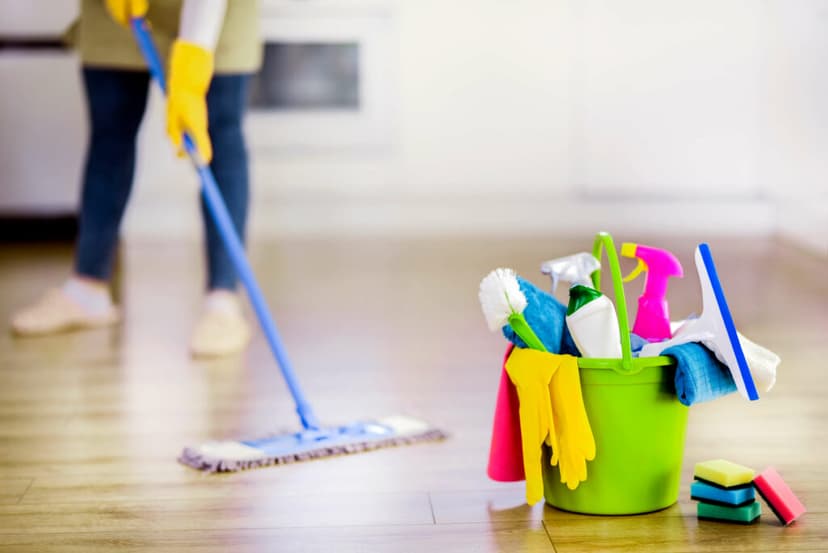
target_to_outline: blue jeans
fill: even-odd
[[[110,279],[120,225],[132,186],[135,164],[136,137],[146,106],[150,78],[146,72],[84,67],[83,74],[91,132],[82,186],[79,232],[75,257],[75,270],[80,275],[103,280]],[[249,180],[247,151],[242,130],[242,121],[248,95],[249,74],[214,75],[206,98],[208,109],[208,128],[214,151],[211,167],[236,229],[244,240],[249,197]],[[236,272],[202,199],[202,210],[205,226],[208,274],[207,289],[235,289],[237,280]]]

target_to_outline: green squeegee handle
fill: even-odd
[[[239,276],[245,288],[264,333],[294,400],[301,423],[305,430],[319,430],[320,426],[311,406],[304,395],[290,363],[278,331],[245,253],[243,245],[228,212],[211,170],[200,158],[194,143],[188,133],[184,133],[183,140],[185,150],[193,163],[201,182],[201,193]],[[159,85],[163,93],[167,91],[163,67],[156,48],[152,40],[146,20],[142,17],[131,19],[131,26],[139,47],[147,63],[150,73]]]

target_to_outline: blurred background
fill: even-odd
[[[720,235],[781,236],[812,251],[828,255],[828,4],[822,0],[697,0],[693,1],[611,0],[262,0],[266,61],[255,85],[247,125],[253,168],[252,236],[432,235],[591,234],[601,227],[614,232],[707,233]],[[0,1],[0,215],[7,233],[31,233],[20,221],[60,220],[71,233],[87,132],[77,58],[59,42],[60,35],[77,13],[77,3],[60,0]],[[124,239],[200,237],[197,184],[188,166],[174,157],[163,132],[163,102],[155,93],[142,129],[136,186],[124,226]]]

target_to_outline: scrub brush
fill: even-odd
[[[543,351],[548,351],[532,329],[523,314],[528,304],[526,297],[521,290],[516,274],[512,269],[504,268],[498,268],[489,273],[480,283],[479,296],[482,309],[490,330],[496,331],[501,329],[508,324],[521,339],[532,349]]]

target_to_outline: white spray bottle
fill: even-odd
[[[588,252],[583,252],[545,262],[541,266],[541,272],[552,277],[553,294],[559,281],[563,280],[571,283],[566,319],[566,324],[581,355],[585,357],[608,358],[620,358],[622,354],[617,316],[612,301],[592,286],[591,276],[593,272],[600,269],[600,262]]]

